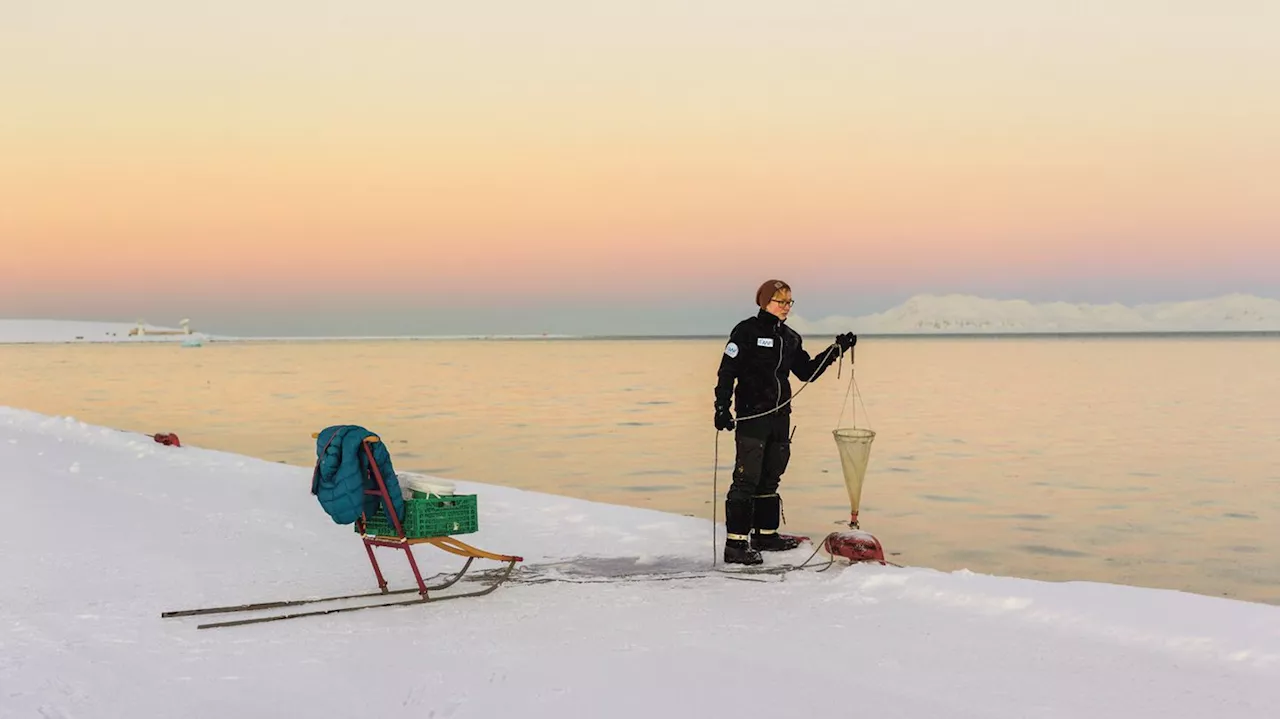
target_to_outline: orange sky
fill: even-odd
[[[196,11],[155,1],[112,4],[53,2],[0,13],[0,47],[7,111],[0,119],[0,300],[26,308],[35,297],[105,295],[303,296],[335,281],[355,296],[424,283],[493,298],[522,294],[626,299],[659,284],[732,289],[774,274],[834,292],[840,274],[857,265],[885,292],[929,291],[920,277],[979,293],[1001,271],[1055,274],[1060,267],[1149,274],[1152,263],[1222,275],[1280,260],[1280,42],[1280,5],[1244,1],[1217,11],[1195,2],[996,2],[885,7],[883,3],[817,2],[798,8],[765,2],[651,3],[626,9],[581,1],[465,7],[454,3],[329,3],[327,12],[302,2],[229,2]]]

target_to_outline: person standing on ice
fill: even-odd
[[[783,551],[795,548],[800,540],[778,534],[782,502],[777,490],[790,458],[790,373],[805,381],[815,380],[847,350],[856,344],[856,336],[850,332],[838,336],[833,344],[815,358],[805,352],[800,334],[784,324],[794,303],[790,286],[781,280],[767,280],[756,292],[757,314],[738,323],[731,332],[721,358],[714,395],[714,425],[718,431],[735,430],[736,456],[732,482],[725,500],[726,534],[725,563],[761,564],[760,551]],[[735,420],[730,408],[730,399],[734,404],[739,420]]]

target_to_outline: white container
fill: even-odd
[[[452,496],[455,492],[455,485],[449,481],[408,473],[400,473],[399,477],[403,486],[410,490],[440,496]]]

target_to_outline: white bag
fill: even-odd
[[[414,491],[440,496],[452,496],[455,492],[455,485],[445,480],[407,472],[397,472],[398,476],[404,489],[405,498],[411,498]]]

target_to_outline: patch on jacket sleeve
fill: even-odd
[[[739,349],[735,342],[729,342],[726,346],[724,352],[729,358],[734,358],[738,355]]]

